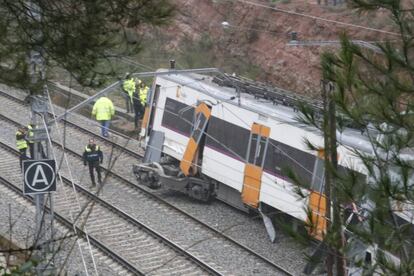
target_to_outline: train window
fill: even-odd
[[[371,265],[372,263],[372,256],[371,252],[367,251],[366,250],[365,256],[365,260],[364,260],[366,265]]]
[[[221,119],[214,117],[210,117],[207,133],[206,146],[214,149],[232,157],[240,160],[244,162],[250,134],[250,131],[246,129],[230,123]]]
[[[207,119],[205,115],[201,112],[199,114],[198,112],[193,128],[193,132],[192,136],[194,140],[195,140],[197,144],[199,143],[203,133],[206,127],[207,123]]]
[[[287,177],[287,171],[290,170],[294,172],[298,178],[302,181],[307,185],[310,185],[312,178],[315,160],[315,156],[306,152],[305,152],[272,139],[269,139],[268,149],[266,153],[266,157],[264,165],[264,170],[270,173],[281,176]]]
[[[190,136],[192,128],[192,125],[194,117],[194,108],[190,106],[170,98],[166,98],[164,112],[161,124],[162,126],[177,132],[181,134],[186,136]]]
[[[321,193],[323,192],[322,190],[324,186],[325,178],[325,164],[324,160],[320,158],[316,158],[316,160],[313,172],[312,180],[310,188],[315,191],[317,191]]]
[[[267,148],[267,144],[268,140],[267,137],[258,136],[257,134],[253,134],[252,133],[250,142],[248,147],[247,158],[249,163],[262,167],[265,159],[265,153]]]
[[[246,155],[246,159],[248,160],[248,163],[254,164],[254,161],[256,153],[256,148],[258,140],[258,135],[256,134],[252,134],[250,139],[249,142]]]

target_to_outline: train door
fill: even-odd
[[[310,224],[313,226],[309,230],[310,234],[315,238],[319,240],[322,240],[325,233],[327,225],[326,216],[327,199],[324,193],[325,173],[324,150],[320,149],[318,152],[318,156],[315,162],[313,175],[311,185],[311,192],[309,198],[309,207],[312,212],[311,216],[311,220]]]
[[[188,176],[195,175],[198,170],[198,162],[201,145],[204,138],[207,125],[211,115],[211,108],[203,102],[196,107],[195,112],[195,117],[191,135],[182,159],[180,163],[180,168],[184,175]]]
[[[263,168],[268,145],[268,141],[270,133],[270,128],[256,123],[253,123],[251,130],[248,146],[246,157],[246,161],[244,173],[244,178],[242,192],[242,199],[243,203],[254,208],[258,208],[260,194],[261,184],[261,180],[263,172]]]
[[[153,96],[151,92],[148,96],[148,101],[145,110],[144,116],[142,120],[141,127],[141,136],[149,136],[151,132],[153,125],[157,107],[156,109],[160,92],[160,85],[156,85],[153,93]]]

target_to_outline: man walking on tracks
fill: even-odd
[[[108,137],[108,130],[110,123],[110,121],[115,112],[114,106],[112,102],[109,98],[105,97],[100,97],[96,102],[93,107],[92,114],[92,116],[96,116],[96,120],[100,122],[101,126],[101,132],[103,137]]]
[[[94,139],[90,139],[88,144],[85,148],[83,155],[84,166],[88,164],[89,168],[89,172],[93,188],[95,185],[96,187],[95,179],[94,170],[96,170],[98,177],[98,182],[101,186],[102,182],[100,167],[100,163],[101,165],[103,161],[103,154],[99,146],[95,143]]]

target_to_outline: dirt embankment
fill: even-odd
[[[205,66],[224,68],[228,71],[231,70],[239,74],[252,76],[258,80],[271,83],[277,86],[311,96],[319,95],[320,71],[320,54],[324,51],[337,51],[337,46],[289,46],[290,32],[297,32],[299,41],[316,41],[339,40],[339,34],[346,31],[352,39],[358,39],[368,41],[376,41],[390,38],[379,33],[361,29],[342,26],[334,23],[276,11],[268,8],[253,6],[246,1],[204,0],[174,0],[177,6],[177,12],[173,24],[161,30],[170,37],[164,47],[169,50],[182,50],[184,40],[186,44],[197,43],[205,46],[199,55],[206,55]],[[381,29],[390,29],[391,25],[384,14],[376,15],[359,15],[344,4],[335,7],[319,5],[315,1],[291,0],[283,0],[272,5],[269,1],[257,1],[250,1],[277,8],[314,16]],[[244,68],[239,68],[240,61],[250,65]],[[191,51],[192,45],[184,45],[187,51]],[[222,22],[228,22],[228,27],[223,29]]]

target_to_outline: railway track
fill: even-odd
[[[1,142],[0,145],[0,191],[2,195],[6,195],[15,202],[23,205],[28,211],[33,204],[34,206],[34,201],[32,197],[23,195],[23,192],[21,188],[22,185],[17,185],[16,180],[21,183],[21,173],[18,164],[17,152],[13,149]],[[105,261],[109,258],[115,273],[119,275],[142,275],[144,274],[132,266],[129,262],[122,258],[121,258],[103,244],[86,233],[78,227],[76,227],[78,238],[81,238],[80,245],[84,250],[88,251],[88,246],[86,238],[89,238],[94,254],[94,259],[105,259]],[[65,233],[73,231],[73,224],[65,217],[55,213],[55,217],[60,224],[58,228],[64,227]],[[94,268],[90,267],[88,268],[92,270]]]
[[[133,150],[137,143],[136,141],[131,141],[124,137],[113,136],[112,140],[104,139],[95,134],[97,126],[91,125],[86,128],[81,126],[80,122],[66,122],[66,132],[71,139],[66,139],[66,150],[69,154],[70,162],[76,171],[82,172],[81,155],[79,144],[84,145],[90,136],[96,137],[105,153],[113,150],[113,155],[117,157],[117,161],[110,171],[106,169],[107,175],[107,183],[100,197],[135,217],[142,217],[144,213],[144,219],[148,225],[153,225],[162,233],[199,256],[212,266],[221,267],[227,267],[226,272],[252,274],[262,271],[266,274],[294,275],[288,271],[212,227],[167,202],[163,199],[144,188],[133,183],[135,179],[128,164],[132,165],[141,157],[140,153]],[[28,116],[28,112],[21,99],[0,92],[1,96],[9,101],[6,106],[12,110],[19,109],[20,117]],[[238,253],[244,261],[227,260],[219,259],[209,256],[204,252],[205,244],[220,256],[219,251]],[[11,120],[1,115],[0,120],[15,124],[24,122]],[[194,230],[184,236],[181,230],[185,228]],[[81,176],[80,183],[87,188],[87,181],[83,181]],[[8,114],[3,108],[1,114]],[[54,133],[53,140],[58,138]],[[69,172],[62,169],[64,174]],[[59,142],[54,144],[59,147]],[[126,145],[129,150],[124,150]],[[164,221],[160,224],[160,218]]]
[[[181,275],[221,275],[221,274],[166,238],[99,197],[80,186],[63,177],[63,188],[55,197],[55,211],[57,219],[68,227],[72,227],[72,223],[76,225],[77,229],[83,236],[87,235],[94,245],[124,266],[127,270],[136,275],[170,275],[174,273]],[[18,152],[0,141],[0,166],[14,158],[18,162]],[[11,179],[20,177],[20,172],[17,168],[12,174],[8,174]],[[77,201],[71,192],[73,185],[77,191]],[[88,235],[80,225],[86,225]],[[8,182],[6,178],[1,177],[2,182]],[[71,216],[69,209],[74,211]],[[8,186],[13,183],[9,182]]]

